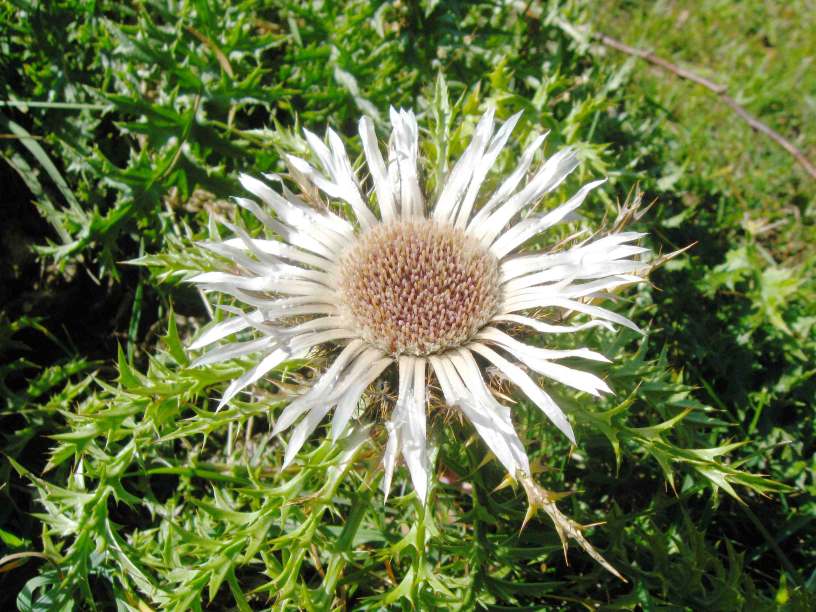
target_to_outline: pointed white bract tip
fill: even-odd
[[[282,177],[278,173],[270,172],[268,173],[263,173],[262,175],[266,180],[277,183],[283,184],[284,182]]]
[[[595,351],[587,349],[580,349],[576,356],[581,357],[588,360],[596,361],[602,363],[612,363],[612,361],[604,355]]]
[[[208,345],[209,343],[205,341],[205,337],[201,337],[189,345],[188,350],[192,351],[196,351]]]
[[[311,165],[305,160],[297,156],[287,154],[285,157],[288,162],[298,171],[304,174],[309,174],[312,170]]]
[[[250,175],[242,172],[239,176],[239,181],[246,190],[253,193],[255,192],[260,181],[254,177]]]

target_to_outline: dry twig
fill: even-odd
[[[816,179],[816,166],[808,160],[804,153],[792,143],[776,131],[751,114],[733,98],[727,94],[727,88],[723,85],[715,83],[691,71],[670,62],[648,51],[630,46],[616,39],[601,33],[595,33],[594,37],[604,45],[631,56],[638,57],[664,69],[683,79],[699,84],[715,94],[753,129],[767,136],[792,155],[811,177]]]

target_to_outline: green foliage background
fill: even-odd
[[[591,33],[601,31],[647,48],[723,83],[746,107],[816,158],[816,134],[807,120],[816,112],[816,41],[805,19],[815,8],[806,0],[769,7],[763,2],[323,2],[175,0],[137,2],[3,0],[0,4],[0,165],[3,187],[0,232],[0,383],[3,461],[0,465],[0,609],[412,609],[813,609],[816,605],[814,413],[816,334],[814,183],[788,155],[757,135],[702,90],[597,45]],[[541,518],[519,531],[527,507],[522,490],[499,488],[504,476],[465,423],[435,420],[438,479],[429,513],[419,513],[407,486],[384,506],[377,488],[383,433],[378,426],[333,448],[316,435],[295,466],[281,473],[282,443],[269,437],[270,414],[321,365],[323,357],[279,369],[250,400],[216,414],[214,397],[248,362],[191,369],[183,346],[208,317],[199,296],[181,281],[190,270],[208,269],[216,262],[190,244],[215,232],[208,213],[238,216],[227,198],[240,192],[236,173],[280,169],[280,151],[304,150],[299,128],[333,125],[359,155],[354,126],[361,113],[373,114],[384,137],[388,105],[412,107],[421,112],[429,193],[467,142],[476,119],[489,102],[502,118],[524,109],[514,147],[498,162],[507,169],[524,141],[549,128],[548,153],[567,142],[579,148],[584,163],[560,195],[593,176],[609,175],[606,191],[584,206],[592,228],[640,189],[652,209],[635,223],[657,252],[696,244],[617,306],[649,330],[648,337],[590,332],[574,341],[596,345],[615,362],[602,372],[618,395],[598,403],[553,388],[576,424],[580,443],[574,451],[520,397],[513,410],[544,487],[572,492],[559,506],[582,524],[601,522],[587,536],[629,580],[621,583],[573,548],[566,565],[553,527]]]

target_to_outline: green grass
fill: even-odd
[[[808,123],[816,102],[815,43],[805,18],[814,8],[805,0],[769,8],[763,2],[446,3],[349,1],[319,4],[278,1],[146,3],[0,0],[0,147],[4,218],[0,228],[0,385],[3,461],[0,465],[0,558],[0,609],[224,609],[305,608],[535,609],[607,606],[612,609],[812,609],[816,598],[814,418],[816,331],[814,184],[785,152],[749,129],[706,90],[587,41],[594,28],[720,81],[751,111],[816,159],[816,135]],[[353,157],[361,153],[354,129],[361,112],[375,115],[382,136],[389,105],[415,107],[430,144],[423,151],[429,192],[465,145],[478,115],[491,102],[502,118],[524,109],[514,148],[497,162],[505,172],[529,135],[551,128],[547,153],[568,142],[579,148],[584,164],[560,195],[591,177],[610,176],[605,192],[584,206],[588,227],[595,227],[637,188],[654,207],[635,223],[653,249],[664,252],[696,243],[687,254],[666,264],[618,306],[650,330],[648,335],[587,333],[578,338],[614,358],[604,374],[618,395],[596,403],[554,387],[576,426],[580,443],[574,451],[523,401],[513,410],[544,487],[575,493],[559,503],[564,512],[593,528],[587,536],[630,581],[620,583],[573,546],[566,565],[553,525],[539,517],[520,531],[526,506],[522,490],[499,489],[503,472],[459,421],[433,422],[439,473],[431,512],[418,513],[405,471],[398,471],[394,497],[385,507],[377,488],[384,433],[376,423],[365,437],[331,447],[316,434],[294,466],[281,472],[282,447],[268,436],[270,417],[284,401],[282,394],[321,367],[324,355],[274,371],[255,398],[216,413],[213,400],[248,361],[191,369],[184,346],[208,317],[198,295],[180,280],[217,264],[192,242],[211,235],[210,212],[237,217],[228,197],[240,193],[237,173],[280,170],[283,150],[306,154],[299,128],[332,126],[344,135]],[[448,102],[449,123],[434,122]],[[447,97],[436,87],[441,73],[447,82]]]
[[[816,43],[804,21],[814,8],[811,1],[776,3],[701,2],[608,3],[590,19],[593,27],[635,46],[645,48],[722,85],[744,107],[803,151],[812,163],[816,153],[816,135],[807,122],[816,109],[816,80],[811,69],[816,56]],[[633,80],[640,92],[663,110],[667,128],[674,137],[675,165],[683,172],[713,183],[735,201],[743,215],[742,231],[759,236],[780,260],[801,257],[812,232],[813,203],[816,187],[807,173],[780,146],[753,130],[727,106],[696,85],[641,62],[633,66]],[[622,63],[627,58],[610,49],[606,54],[610,60]],[[672,165],[663,170],[670,176]]]

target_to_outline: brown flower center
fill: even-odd
[[[426,355],[462,345],[495,314],[499,298],[498,261],[478,241],[466,235],[464,231],[427,219],[409,219],[377,225],[367,230],[342,256],[339,284],[342,298],[348,314],[358,326],[364,340],[392,354]]]

